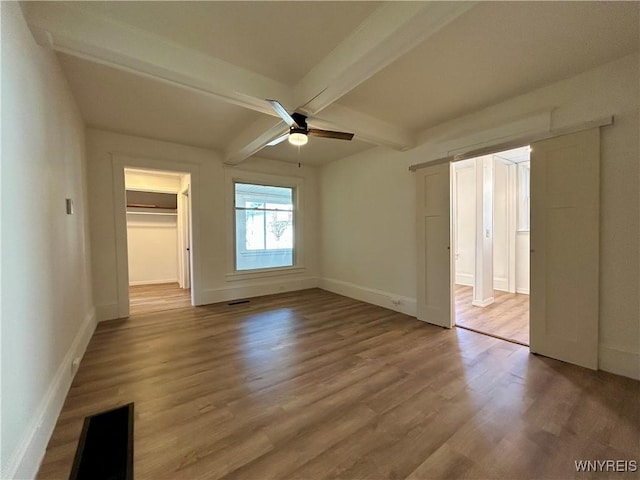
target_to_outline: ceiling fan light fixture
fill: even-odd
[[[306,133],[296,132],[291,132],[289,135],[288,140],[290,144],[297,146],[303,146],[303,145],[307,144],[308,140]]]

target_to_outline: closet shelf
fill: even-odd
[[[177,212],[149,212],[131,211],[127,211],[127,215],[131,214],[132,215],[152,215],[171,216],[178,216]]]

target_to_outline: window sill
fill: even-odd
[[[295,266],[291,267],[287,267],[269,268],[252,270],[242,271],[237,271],[224,275],[227,282],[258,278],[266,278],[270,277],[300,273],[305,271],[307,267],[301,266]]]

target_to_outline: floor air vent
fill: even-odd
[[[133,402],[126,405],[85,418],[69,480],[133,480]]]
[[[233,301],[228,303],[229,306],[232,306],[242,304],[250,303],[250,300],[236,300],[238,301]]]

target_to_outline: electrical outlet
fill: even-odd
[[[79,367],[80,361],[81,360],[80,357],[77,357],[73,359],[71,365],[71,375],[74,375],[77,371]]]

